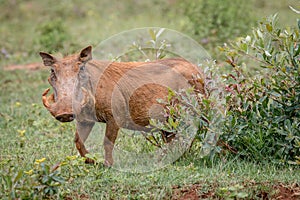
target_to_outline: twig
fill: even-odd
[[[142,134],[145,138],[145,139],[151,143],[151,144],[160,148],[163,148],[161,146],[156,139],[155,136],[152,135],[153,139],[154,137],[155,143],[150,139],[148,138],[144,132],[142,132]]]

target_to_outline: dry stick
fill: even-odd
[[[154,139],[156,143],[155,143],[150,139],[148,138],[144,132],[142,132],[142,134],[145,138],[145,139],[155,146],[160,147],[158,148],[162,148],[161,145],[159,145],[158,141],[156,139],[152,134],[152,136]]]

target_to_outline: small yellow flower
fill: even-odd
[[[26,130],[24,129],[22,130],[17,130],[17,132],[18,132],[20,137],[23,137],[25,134]]]
[[[67,156],[67,158],[66,156],[67,160],[75,160],[77,156],[75,155],[71,156]]]
[[[32,175],[33,173],[33,169],[32,169],[28,171],[24,171],[25,174]]]
[[[34,164],[38,165],[46,160],[46,158],[40,158],[42,159],[37,159]]]
[[[20,102],[16,102],[15,105],[16,107],[20,107],[21,105],[21,103]]]
[[[61,166],[67,165],[69,163],[65,162],[61,162],[60,165]]]

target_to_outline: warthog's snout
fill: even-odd
[[[50,89],[49,88],[45,90],[42,96],[43,103],[44,105],[57,120],[61,122],[70,122],[74,120],[75,119],[75,115],[73,112],[72,106],[72,102],[71,100],[67,98],[63,98],[55,102],[54,97],[54,96],[52,93],[48,98],[47,95]]]
[[[70,113],[62,113],[64,114],[60,114],[54,117],[56,118],[56,119],[61,122],[69,122],[73,121],[75,117],[74,114]]]

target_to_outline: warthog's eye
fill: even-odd
[[[50,70],[50,73],[51,71],[50,77],[53,82],[56,78],[55,71],[52,67]]]
[[[85,64],[81,62],[77,62],[76,64],[81,72],[82,71],[85,69]]]
[[[85,69],[85,65],[83,64],[81,65],[79,65],[80,71],[83,71]]]

